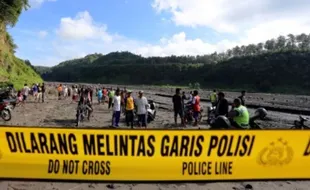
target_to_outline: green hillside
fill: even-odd
[[[152,57],[147,58],[127,52],[115,52],[104,55],[98,55],[93,61],[89,61],[89,55],[84,58],[67,61],[49,69],[42,74],[43,79],[51,81],[74,82],[108,83],[127,84],[164,85],[186,86],[190,84],[199,83],[201,87],[210,88],[237,89],[246,89],[250,91],[267,92],[274,92],[300,94],[310,93],[310,35],[302,34],[294,36],[290,34],[287,37],[281,36],[275,39],[267,40],[266,42],[244,46],[238,46],[221,53],[216,52],[208,55],[186,56]]]
[[[8,83],[13,83],[16,88],[21,89],[24,83],[41,83],[42,79],[39,74],[35,71],[33,66],[31,65],[29,61],[25,61],[18,58],[14,55],[15,51],[17,47],[9,33],[7,32],[6,28],[13,26],[17,21],[19,15],[23,9],[28,7],[27,0],[1,0],[4,2],[0,6],[0,85]]]

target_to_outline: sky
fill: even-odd
[[[310,33],[310,0],[304,0],[170,0],[29,0],[31,8],[22,13],[17,24],[9,30],[18,47],[16,54],[19,58],[28,59],[33,65],[54,66],[65,60],[82,57],[94,53],[101,53],[106,54],[116,51],[129,51],[146,57],[153,56],[184,55],[200,55],[224,51],[237,45],[244,45],[262,42],[272,38],[276,38],[280,35]]]

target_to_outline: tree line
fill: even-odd
[[[215,52],[207,55],[185,56],[151,57],[147,58],[127,52],[114,52],[106,55],[98,54],[92,54],[80,59],[71,60],[63,62],[56,66],[49,69],[44,69],[42,75],[45,80],[56,81],[73,82],[109,83],[128,84],[175,85],[187,85],[190,83],[199,83],[201,87],[209,87],[246,89],[254,91],[268,92],[303,93],[305,89],[310,87],[310,35],[303,34],[297,35],[290,34],[287,36],[280,36],[275,39],[268,40],[264,43],[252,44],[245,46],[237,46],[224,52],[220,53]]]

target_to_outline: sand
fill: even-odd
[[[70,98],[63,100],[57,100],[53,93],[48,93],[46,103],[35,103],[32,97],[25,106],[17,107],[13,112],[13,117],[11,121],[7,122],[0,120],[0,125],[36,126],[74,127],[76,103],[72,102]],[[177,184],[114,184],[114,189],[127,189],[138,190],[146,189],[151,190],[176,189],[185,190],[189,189],[202,190],[211,190],[218,189],[222,190],[229,189],[241,190],[245,189],[245,185],[249,184],[253,186],[253,189],[265,190],[280,189],[285,189],[289,190],[298,189],[298,190],[309,189],[310,185],[310,181],[292,181],[270,182],[250,182],[222,183],[207,183],[199,184],[195,183]],[[88,189],[95,190],[99,190],[108,189],[107,184],[100,183],[60,183],[42,182],[2,181],[0,184],[0,190],[84,190]],[[158,89],[145,89],[146,93],[146,97],[155,101],[159,104],[160,108],[157,113],[157,117],[155,121],[151,123],[148,127],[153,128],[176,128],[173,123],[172,103],[170,98],[166,98],[154,95]],[[105,128],[111,125],[111,119],[112,111],[107,109],[107,104],[103,105],[98,105],[94,96],[94,112],[90,121],[86,121],[81,124],[82,127],[97,128]],[[269,121],[260,122],[263,127],[268,128],[289,128],[293,123],[294,119],[298,119],[298,115],[290,114],[285,114],[278,112],[269,112]],[[252,99],[257,99],[257,102],[261,96],[268,97],[273,100],[272,95],[251,95]],[[204,120],[201,125],[202,128],[209,128]],[[125,116],[122,116],[121,127],[126,128],[123,122]],[[295,96],[283,96],[293,101]],[[280,94],[281,97],[278,102],[286,102]],[[203,103],[203,107],[209,106],[207,103]],[[167,90],[164,90],[164,93],[170,93]],[[251,108],[250,113],[255,112]],[[303,106],[301,103],[297,105]]]

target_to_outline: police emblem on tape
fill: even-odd
[[[270,166],[279,166],[286,165],[290,163],[292,159],[294,154],[293,150],[288,144],[288,143],[281,138],[274,142],[272,142],[266,147],[260,151],[257,158],[257,162],[259,165]]]

